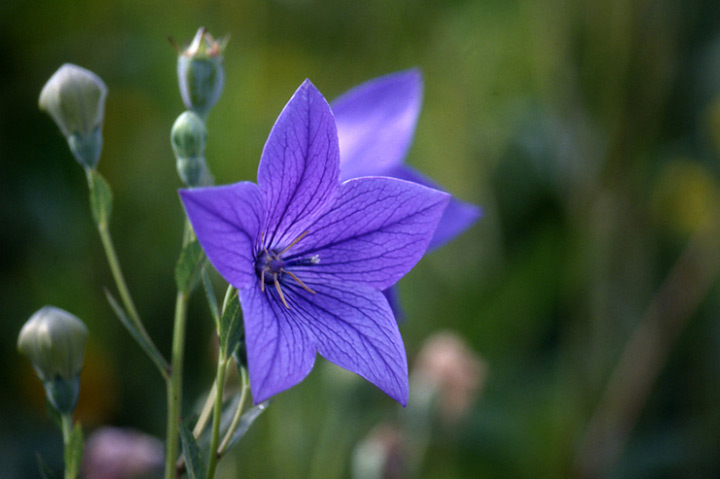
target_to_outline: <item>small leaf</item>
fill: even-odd
[[[112,205],[112,193],[108,184],[99,172],[91,169],[87,169],[89,191],[90,195],[90,202],[92,214],[95,221],[99,227],[108,225],[110,220]]]
[[[236,290],[226,305],[220,320],[220,329],[219,334],[221,350],[226,358],[233,353],[239,342],[243,339],[244,333],[242,312],[238,297]]]
[[[52,471],[47,464],[42,458],[40,454],[36,452],[36,458],[41,478],[44,479],[56,479]]]
[[[132,321],[127,317],[125,312],[110,293],[109,291],[105,290],[106,297],[112,308],[119,319],[131,335],[155,364],[164,376],[168,375],[169,366],[166,360],[153,344],[141,333]]]
[[[50,401],[47,396],[45,401],[47,413],[51,420],[58,428],[62,430],[62,418],[60,413]]]
[[[218,331],[220,327],[220,317],[218,309],[217,299],[209,277],[207,273],[207,269],[203,267],[202,272],[202,278],[204,289],[210,310],[215,323]]]
[[[66,477],[73,478],[77,477],[82,462],[83,448],[83,437],[82,430],[79,424],[76,423],[71,434],[70,439],[65,449],[65,463]]]
[[[186,244],[181,253],[175,268],[175,277],[178,290],[184,292],[190,291],[194,286],[203,263],[204,259],[204,254],[197,240],[193,240]]]
[[[268,408],[271,403],[271,400],[267,400],[247,410],[242,416],[226,448],[227,451],[236,444],[247,432],[254,421]]]
[[[188,477],[190,479],[205,479],[207,473],[205,464],[199,447],[192,433],[185,424],[181,423],[180,426],[180,436],[187,467]]]

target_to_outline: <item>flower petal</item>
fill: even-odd
[[[339,185],[339,153],[336,127],[329,105],[310,81],[306,80],[298,89],[280,114],[270,134],[263,151],[258,171],[258,184],[262,192],[266,213],[266,246],[285,246],[304,232],[317,216],[321,214],[331,202]]]
[[[321,355],[332,362],[361,376],[374,384],[391,397],[406,406],[408,398],[408,379],[407,360],[401,336],[389,305],[382,293],[366,286],[331,280],[309,281],[307,285],[313,290],[312,295],[290,279],[282,286],[289,308],[284,307],[274,289],[266,288],[265,293],[266,301],[281,318],[277,323],[286,327],[290,332],[283,332],[280,336],[283,342],[287,341],[288,349],[297,348],[293,353],[299,363],[307,353],[305,332],[313,338],[314,346]],[[282,389],[296,383],[308,373],[292,377],[293,383],[285,378],[286,371],[294,370],[305,371],[297,365],[287,366],[284,359],[275,358],[272,371],[268,370],[267,360],[262,363],[268,377],[275,374],[283,376],[275,382],[283,385]],[[261,346],[284,353],[284,349],[265,342]],[[267,327],[265,334],[277,334],[272,327]],[[252,368],[253,355],[248,354],[248,365]],[[269,357],[271,353],[263,350],[262,355]],[[274,365],[278,362],[282,367]]]
[[[209,260],[222,276],[237,289],[246,288],[257,284],[257,276],[255,272],[253,254],[263,220],[263,210],[261,194],[257,186],[249,181],[226,186],[180,190],[180,195],[190,221],[197,237]]]
[[[412,141],[421,106],[422,96],[422,77],[418,68],[388,75],[371,80],[354,88],[333,102],[332,109],[335,117],[339,137],[342,180],[363,176],[385,175],[384,171],[388,168],[402,164]]]
[[[473,204],[461,201],[453,196],[444,212],[428,248],[429,250],[433,250],[445,244],[458,236],[480,219],[483,214],[482,208]],[[388,176],[406,180],[421,184],[435,189],[444,190],[438,184],[418,171],[406,166],[399,166],[388,172]]]
[[[243,312],[250,384],[254,402],[257,404],[276,394],[297,384],[308,375],[313,366],[316,353],[313,337],[308,331],[306,319],[299,316],[296,310],[286,308],[273,288],[266,288],[264,293],[257,287],[238,290]]]
[[[287,260],[317,255],[317,262],[309,265],[293,266],[293,271],[304,280],[312,276],[320,276],[369,285],[377,289],[384,289],[395,283],[414,266],[424,253],[450,197],[447,193],[425,187],[411,182],[386,177],[367,177],[350,180],[342,184],[335,203],[310,229],[308,234],[295,246]]]

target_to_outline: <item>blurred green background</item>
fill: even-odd
[[[187,42],[201,25],[217,36],[231,34],[225,56],[226,84],[222,99],[209,116],[208,160],[219,184],[254,179],[260,153],[276,116],[297,86],[308,76],[329,100],[372,77],[416,66],[424,72],[426,98],[408,161],[462,199],[484,206],[485,218],[458,239],[427,257],[399,284],[408,318],[401,326],[411,366],[427,337],[440,330],[456,331],[481,358],[486,369],[482,387],[461,420],[449,425],[435,415],[418,417],[413,401],[406,411],[369,384],[346,376],[319,358],[308,380],[279,397],[220,467],[220,477],[305,478],[349,478],[355,446],[382,424],[405,433],[405,447],[416,457],[428,442],[416,476],[424,478],[540,477],[689,478],[720,477],[720,301],[716,279],[720,271],[720,3],[709,0],[418,0],[346,2],[305,0],[184,2],[6,0],[0,4],[0,360],[0,478],[36,478],[36,450],[58,471],[61,467],[61,438],[45,415],[41,387],[28,363],[16,353],[15,340],[24,321],[45,303],[68,309],[86,321],[91,332],[77,415],[88,434],[101,425],[130,426],[162,438],[164,434],[165,390],[160,376],[114,317],[102,289],[115,289],[88,209],[85,179],[54,123],[36,107],[41,86],[62,63],[72,62],[97,72],[109,86],[104,133],[105,145],[99,168],[114,189],[115,203],[111,228],[130,288],[155,342],[169,355],[174,296],[173,267],[180,245],[182,214],[176,191],[179,185],[169,141],[170,126],[183,109],[175,76],[176,55],[166,37]],[[195,293],[189,313],[184,411],[188,415],[211,383],[214,365],[212,323],[200,294]]]

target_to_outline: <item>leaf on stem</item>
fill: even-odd
[[[82,461],[83,449],[83,437],[82,430],[79,424],[76,423],[71,434],[68,444],[66,445],[64,457],[65,461],[66,477],[75,478],[77,477]]]
[[[101,174],[95,170],[91,169],[87,169],[89,191],[90,195],[90,204],[93,217],[98,227],[107,226],[110,220],[112,205],[112,193],[108,184]]]
[[[38,453],[36,453],[36,458],[38,465],[40,476],[43,479],[55,479],[55,476],[47,464],[42,458],[42,456]]]
[[[206,466],[199,447],[192,433],[185,424],[180,423],[180,434],[184,456],[186,461],[188,476],[189,479],[205,479],[207,472]]]
[[[227,304],[220,319],[220,324],[219,335],[221,350],[225,358],[229,357],[243,338],[244,333],[242,312],[240,304],[238,299],[237,292],[234,292]]]
[[[246,411],[242,416],[239,423],[225,449],[225,451],[229,450],[232,447],[245,435],[255,420],[269,407],[271,400],[267,400],[254,406]]]
[[[184,292],[189,292],[194,286],[198,278],[198,275],[202,267],[204,259],[204,254],[197,240],[193,240],[186,244],[181,252],[175,268],[175,277],[178,290]]]
[[[167,378],[169,369],[169,366],[166,360],[153,344],[141,333],[132,321],[130,321],[124,310],[114,298],[109,291],[104,290],[108,301],[118,318],[135,340],[156,365],[161,372],[162,376]]]
[[[202,279],[205,293],[211,313],[217,328],[219,331],[220,325],[220,317],[218,308],[217,299],[208,274],[207,269],[203,267],[202,272]]]

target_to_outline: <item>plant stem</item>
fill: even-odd
[[[167,402],[168,406],[165,467],[165,479],[173,479],[176,474],[175,462],[178,456],[178,440],[182,398],[182,379],[187,310],[189,291],[178,291],[176,299],[172,346],[170,372],[169,378],[167,382]],[[183,239],[183,247],[192,239],[191,226],[186,218]]]
[[[63,442],[65,454],[66,462],[67,460],[67,451],[70,446],[70,442],[72,434],[72,419],[70,414],[62,414],[61,419]],[[65,468],[64,479],[74,479],[76,478],[66,463]]]
[[[216,383],[216,392],[211,435],[211,440],[209,452],[210,455],[208,465],[208,479],[213,479],[215,475],[218,459],[218,448],[223,399],[223,392],[225,379],[225,375],[228,361],[225,359],[223,354],[219,354]]]
[[[141,320],[126,284],[108,227],[106,223],[97,224],[99,233],[109,265],[122,301],[130,319],[138,331],[151,346],[153,350],[157,351],[157,348],[148,334]],[[164,378],[168,380],[168,365],[164,358],[160,355],[148,355]]]
[[[217,452],[217,456],[222,456],[232,438],[233,434],[239,423],[242,416],[242,413],[247,396],[248,386],[247,374],[246,370],[243,366],[241,369],[241,396],[235,413],[230,426],[223,439]]]

